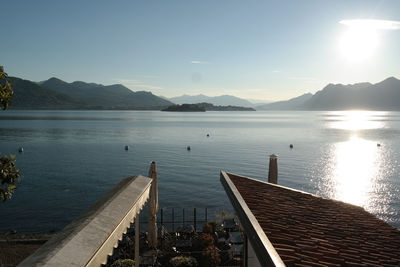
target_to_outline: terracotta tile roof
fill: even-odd
[[[236,175],[228,174],[230,178],[284,263],[289,266],[400,266],[400,231],[367,212],[363,208],[337,201],[326,199],[310,194]]]

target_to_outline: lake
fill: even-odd
[[[267,180],[269,154],[277,154],[279,174],[278,184],[361,206],[396,227],[400,228],[400,112],[356,111],[309,112],[230,112],[174,113],[154,111],[26,111],[8,110],[0,112],[0,150],[1,154],[16,154],[17,166],[23,174],[14,197],[5,203],[0,204],[0,232],[15,229],[21,232],[43,232],[61,229],[123,178],[137,174],[147,175],[150,162],[157,161],[159,176],[159,199],[161,207],[205,207],[232,210],[225,192],[219,181],[219,171],[223,170],[263,180]],[[25,152],[17,153],[21,145]],[[129,145],[130,149],[125,152],[124,145]]]

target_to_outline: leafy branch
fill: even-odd
[[[0,178],[1,182],[0,189],[0,200],[4,202],[8,199],[10,199],[11,198],[13,193],[16,188],[15,183],[19,181],[20,177],[20,171],[15,168],[15,155],[10,155],[10,157],[6,156],[2,157],[0,157]]]
[[[7,73],[4,72],[4,70],[3,66],[0,66],[0,108],[4,110],[8,108],[11,103],[12,98],[14,93],[12,89],[11,85],[7,80],[8,76]]]
[[[15,155],[10,155],[9,157],[7,156],[0,157],[0,201],[4,202],[12,197],[13,192],[16,188],[15,183],[19,181],[20,177],[20,172],[15,167]],[[11,103],[12,98],[14,93],[12,89],[11,84],[7,81],[8,75],[4,71],[3,66],[0,66],[0,108],[4,110],[8,108]]]

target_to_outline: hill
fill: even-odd
[[[69,83],[56,78],[51,78],[48,80],[38,83],[13,77],[9,79],[15,93],[12,108],[17,109],[120,109],[124,110],[147,109],[161,109],[173,104],[169,101],[161,98],[154,95],[150,92],[142,91],[134,92],[120,84],[105,86],[100,84],[80,82],[80,81]]]
[[[134,92],[120,84],[117,84],[106,86],[99,84],[91,83],[87,83],[80,81],[69,83],[63,81],[56,78],[50,78],[50,79],[41,83],[42,86],[48,88],[57,92],[65,94],[75,99],[84,103],[88,108],[111,109],[160,109],[172,104],[170,101],[163,99],[152,94],[151,92],[141,91]]]
[[[14,92],[14,96],[12,102],[11,109],[80,109],[84,107],[83,103],[81,103],[75,99],[69,96],[62,93],[56,92],[50,89],[43,87],[36,83],[28,80],[24,80],[19,78],[13,77],[9,77],[8,80],[11,84]]]
[[[262,110],[343,110],[354,109],[377,110],[400,110],[400,80],[393,77],[390,77],[376,84],[366,83],[359,83],[346,85],[340,84],[329,84],[319,91],[314,94],[307,94],[285,101],[276,102],[266,105],[258,106],[257,109]]]
[[[234,106],[250,107],[254,107],[254,104],[247,100],[233,96],[229,95],[223,95],[214,97],[210,97],[202,94],[192,96],[190,95],[185,95],[187,94],[177,97],[169,98],[169,100],[176,104],[182,104],[186,103],[190,104],[201,103],[209,103],[214,105],[227,106],[229,105]]]
[[[262,105],[256,107],[257,110],[290,110],[303,109],[303,106],[305,102],[312,98],[313,95],[311,93],[307,93],[295,98],[285,101],[280,101]]]
[[[351,85],[333,84],[328,85],[320,91],[319,91],[310,99],[304,103],[304,109],[311,110],[335,110],[356,109],[379,110],[400,110],[400,80],[393,77],[390,77],[381,82],[375,84],[365,83],[360,83]]]

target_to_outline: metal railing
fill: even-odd
[[[196,231],[202,231],[203,225],[207,222],[213,222],[213,221],[217,223],[225,218],[229,218],[234,217],[233,211],[219,208],[211,207],[205,207],[201,208],[197,207],[188,207],[184,208],[178,207],[164,207],[160,208],[157,214],[157,224],[160,228],[162,226],[169,231],[173,232],[177,230],[182,227],[189,226],[193,226]],[[141,213],[140,216],[141,233],[147,230],[146,226],[148,222],[147,217],[147,213]]]

